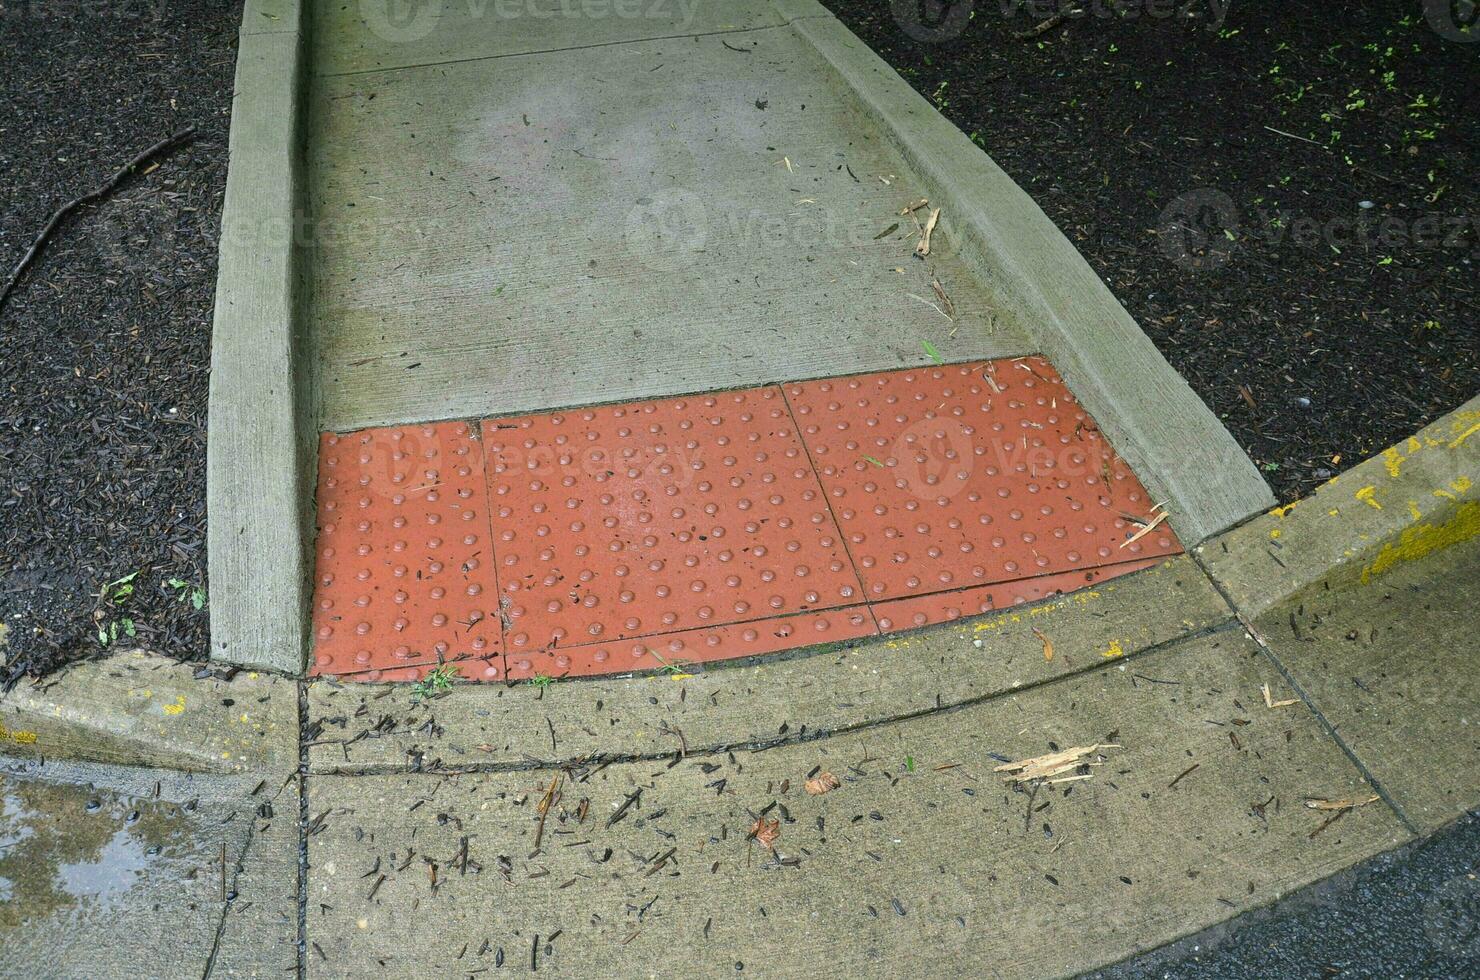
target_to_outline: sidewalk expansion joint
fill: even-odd
[[[1326,733],[1339,748],[1410,834],[1420,836],[1421,832],[1392,795],[1349,745],[1311,696],[1288,669],[1261,633],[1238,607],[1224,588],[1210,572],[1195,549],[1190,554],[1195,563],[1225,602],[1239,625],[1254,642],[1304,704]]]
[[[783,29],[806,17],[796,17],[777,24],[761,25],[756,27],[643,37],[543,49],[519,51],[465,58],[459,58],[403,65],[338,72],[321,73],[319,77],[349,77],[376,74],[386,74],[404,71],[545,55],[631,45],[659,41],[739,35]]]
[[[549,772],[641,762],[656,762],[719,755],[729,752],[759,753],[784,747],[815,742],[944,715],[1011,698],[1052,685],[1071,682],[1091,674],[1133,663],[1193,640],[1220,635],[1243,628],[1237,618],[1231,617],[1205,627],[1145,647],[1094,668],[1030,681],[1008,690],[989,693],[950,703],[832,728],[809,729],[803,724],[796,732],[765,739],[750,739],[661,752],[641,753],[594,753],[563,760],[542,760],[527,756],[523,761],[473,763],[442,767],[438,758],[423,766],[379,764],[326,765],[316,771],[316,775],[341,776],[423,775],[438,777],[480,773]],[[338,740],[319,740],[313,745],[338,745]]]
[[[308,849],[309,796],[308,791],[309,765],[308,710],[307,681],[299,680],[297,684],[299,766],[297,774],[298,796],[297,830],[298,835],[297,890],[297,927],[296,948],[297,977],[301,980],[307,975],[308,932],[307,927],[308,877],[309,870]]]

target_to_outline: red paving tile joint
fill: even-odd
[[[1049,595],[1147,566],[1181,548],[1166,528],[1126,543],[1152,508],[1144,491],[1044,358],[1019,359],[859,376],[484,422],[481,442],[462,422],[323,436],[319,491],[320,535],[315,607],[315,672],[395,679],[414,677],[441,660],[463,660],[462,677],[491,680],[615,673],[759,654],[919,626]]]

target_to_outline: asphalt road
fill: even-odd
[[[1471,978],[1480,976],[1480,811],[1466,816],[1435,836],[1366,862],[1273,905],[1088,977],[1110,980],[1138,978],[1319,978],[1342,977],[1420,978]]]

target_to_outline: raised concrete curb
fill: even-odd
[[[39,683],[23,683],[0,697],[0,752],[14,756],[159,767],[191,772],[242,773],[283,773],[298,764],[298,712],[296,683],[271,676],[242,670],[228,681],[215,676],[196,679],[197,665],[180,663],[143,651],[129,651],[75,665]]]
[[[1228,609],[1193,561],[1183,557],[1062,597],[831,652],[767,658],[751,665],[714,665],[702,674],[556,683],[543,690],[533,685],[458,684],[450,694],[415,706],[406,686],[314,682],[308,689],[309,761],[311,772],[387,772],[419,769],[564,765],[583,757],[649,757],[796,742],[968,704],[1074,674],[1231,622]],[[1045,659],[1044,638],[1054,646],[1052,660]]]
[[[1381,577],[1392,569],[1480,534],[1480,401],[1480,396],[1404,441],[1338,476],[1295,505],[1279,508],[1195,549],[1206,568],[1242,613],[1251,618],[1321,582],[1324,589]]]
[[[301,8],[296,0],[248,0],[240,37],[213,330],[207,461],[208,552],[212,602],[211,656],[218,661],[297,674],[303,667],[308,599],[307,538],[311,533],[312,426],[301,424],[310,398],[308,372],[300,369],[299,271],[294,258],[300,184],[299,114],[304,48]]]
[[[1048,356],[1154,496],[1167,504],[1171,523],[1185,544],[1192,545],[1274,504],[1274,497],[1251,461],[1185,381],[1175,372],[1080,254],[1034,202],[989,157],[815,0],[774,0],[793,25],[836,70],[882,127],[892,133],[906,159],[930,188],[932,201],[943,208],[942,222],[957,241],[959,255],[983,281],[1013,301],[1022,326]]]

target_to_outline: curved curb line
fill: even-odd
[[[297,370],[302,342],[295,232],[301,186],[300,114],[304,60],[303,14],[298,0],[247,0],[240,38],[230,139],[230,160],[223,212],[212,345],[207,462],[208,557],[212,593],[211,656],[219,661],[292,673],[302,671],[309,597],[307,551],[313,447],[308,416],[307,371]]]
[[[1392,568],[1480,534],[1480,396],[1407,439],[1330,480],[1308,498],[1276,509],[1194,550],[1200,560],[1242,615],[1252,618],[1323,580],[1333,586],[1378,578]]]
[[[815,0],[775,0],[796,29],[833,68],[884,130],[892,133],[901,153],[931,189],[933,202],[943,208],[943,224],[958,237],[960,254],[969,267],[1016,306],[1022,325],[1062,374],[1154,496],[1167,502],[1172,524],[1186,545],[1195,544],[1274,504],[1274,497],[1250,460],[1219,421],[1164,358],[1080,254],[1034,202],[989,157]]]

